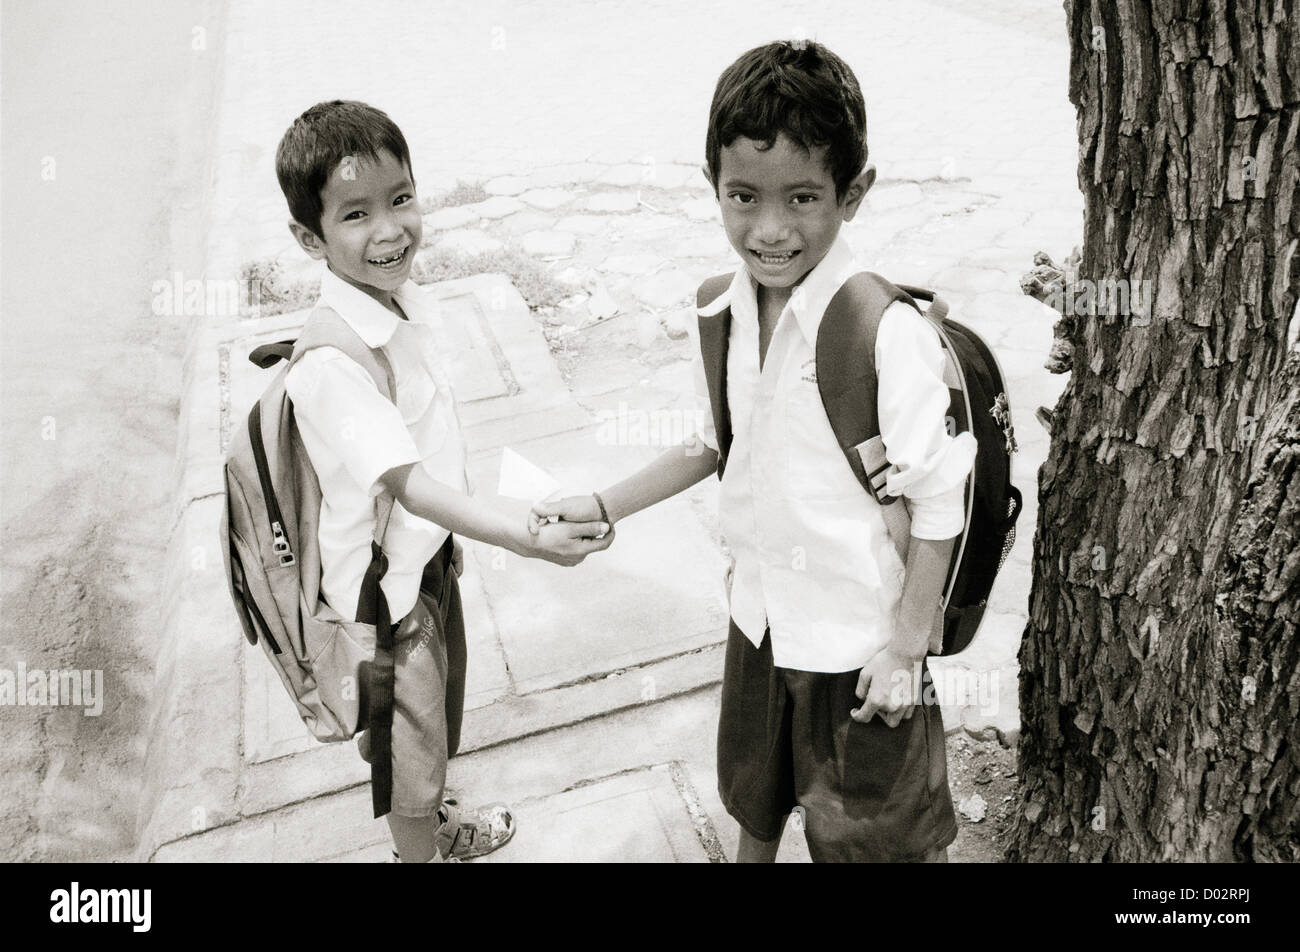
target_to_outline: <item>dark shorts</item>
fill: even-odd
[[[853,720],[849,712],[861,704],[855,693],[859,671],[828,674],[773,667],[770,634],[757,649],[732,622],[728,639],[718,738],[719,794],[729,814],[751,835],[766,842],[779,837],[785,817],[792,813],[803,826],[811,857],[816,862],[930,861],[956,838],[957,826],[947,780],[945,734],[938,705],[917,704],[911,717],[892,729],[877,716],[864,724]]]
[[[416,604],[395,627],[394,710],[392,728],[392,812],[398,816],[421,817],[433,815],[442,804],[448,759],[457,753],[463,716],[467,651],[461,601],[456,574],[451,565],[452,540],[451,536],[425,567]],[[368,760],[368,735],[358,738],[362,756]]]

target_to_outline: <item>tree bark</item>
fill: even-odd
[[[1065,0],[1071,46],[1070,97],[1078,112],[1079,180],[1085,199],[1084,243],[1078,281],[1128,280],[1151,291],[1150,313],[1071,313],[1069,296],[1063,318],[1072,353],[1069,382],[1054,412],[1049,457],[1041,469],[1030,614],[1021,649],[1021,810],[1007,851],[1009,861],[1300,860],[1300,398],[1297,235],[1300,227],[1300,0]]]

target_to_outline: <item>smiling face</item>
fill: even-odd
[[[720,150],[719,172],[715,187],[727,236],[755,281],[762,287],[787,292],[821,261],[833,244],[843,223],[852,219],[875,174],[871,166],[851,182],[842,199],[838,198],[832,176],[825,162],[825,147],[814,147],[810,152],[780,133],[770,149],[760,149],[761,143],[742,137]]]
[[[389,151],[382,148],[373,158],[348,156],[332,171],[322,191],[321,238],[295,222],[290,225],[303,248],[314,258],[325,258],[334,274],[391,307],[391,293],[406,281],[422,236],[422,219],[409,169]]]

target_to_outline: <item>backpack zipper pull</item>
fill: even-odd
[[[294,565],[296,561],[280,522],[272,521],[271,525],[274,535],[273,548],[279,557],[282,566]]]

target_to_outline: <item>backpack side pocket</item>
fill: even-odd
[[[344,620],[322,603],[321,614],[304,619],[304,633],[312,652],[308,666],[312,674],[314,707],[321,710],[314,732],[318,739],[328,741],[349,739],[357,732],[365,689],[363,664],[373,659],[375,648],[375,626],[360,622]]]

